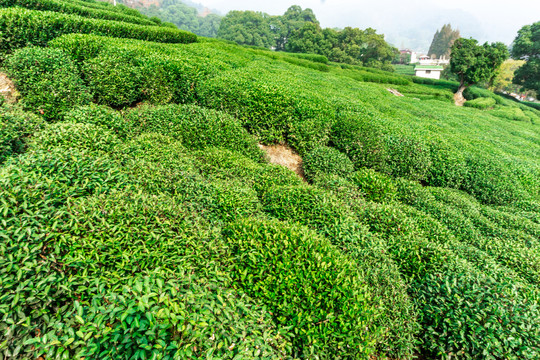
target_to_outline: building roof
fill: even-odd
[[[432,65],[418,65],[420,66],[416,66],[414,70],[438,70],[442,71],[444,69],[442,66]]]

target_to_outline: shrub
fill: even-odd
[[[299,221],[303,224],[322,231],[327,228],[343,222],[352,214],[333,196],[326,191],[304,185],[299,186],[276,186],[269,189],[262,197],[264,210],[277,219],[289,221]]]
[[[107,20],[111,20],[142,25],[156,25],[151,19],[146,19],[116,12],[105,10],[107,9],[89,8],[83,3],[75,1],[65,0],[60,1],[58,0],[0,0],[0,7],[22,7],[33,10],[41,10],[58,12],[62,13],[79,15],[84,17]]]
[[[330,119],[323,117],[315,117],[317,118],[312,118],[301,121],[294,122],[289,125],[287,141],[290,146],[298,152],[302,157],[316,148],[328,145],[332,125],[332,121]]]
[[[492,98],[481,97],[473,100],[468,100],[470,101],[465,102],[464,106],[476,108],[482,110],[484,110],[492,108],[496,105],[497,102]]]
[[[91,152],[101,152],[108,153],[117,150],[121,143],[116,135],[112,131],[97,125],[66,122],[51,124],[35,135],[32,141],[32,148],[48,149],[56,146],[68,148],[74,148],[87,150]]]
[[[243,154],[257,161],[263,161],[263,152],[258,147],[255,139],[244,130],[236,119],[224,113],[191,105],[169,105],[154,107],[142,107],[131,111],[126,114],[126,118],[131,127],[130,131],[134,134],[142,132],[156,132],[168,135],[182,142],[185,147],[192,149],[203,149],[207,147],[225,147]]]
[[[18,108],[11,108],[6,105],[2,106],[0,104],[0,165],[12,155],[23,153],[27,147],[27,138],[43,127],[43,120],[35,115],[23,111]]]
[[[357,168],[366,167],[380,167],[385,158],[383,138],[381,125],[369,115],[352,112],[345,112],[338,115],[336,122],[332,128],[331,139],[331,143],[340,151],[347,154]]]
[[[503,106],[491,111],[491,114],[498,117],[503,119],[519,121],[530,122],[530,119],[520,108],[516,107]]]
[[[18,50],[8,57],[3,65],[14,80],[23,97],[23,105],[25,109],[41,113],[46,120],[58,120],[62,118],[63,113],[74,106],[89,103],[91,95],[79,76],[78,69],[72,61],[62,50],[45,48],[30,47]]]
[[[74,107],[64,114],[64,120],[68,122],[84,124],[91,124],[104,127],[110,129],[120,138],[125,138],[128,127],[126,120],[122,117],[120,113],[106,106],[91,104],[90,105]]]
[[[198,39],[194,34],[176,29],[152,26],[151,27],[112,21],[84,18],[79,16],[43,11],[38,11],[16,8],[0,9],[0,30],[3,34],[4,41],[0,44],[0,54],[3,55],[16,49],[32,45],[39,46],[45,46],[47,42],[61,35],[72,33],[79,33],[101,35],[105,36],[112,35],[116,37],[170,43],[189,43],[194,42]]]
[[[293,340],[294,352],[296,356],[333,358],[350,357],[366,358],[374,353],[374,345],[377,340],[378,330],[373,324],[378,315],[375,309],[368,305],[370,294],[359,275],[353,262],[336,250],[325,240],[303,227],[288,225],[273,221],[258,221],[251,219],[245,219],[227,226],[223,231],[223,235],[230,246],[232,256],[231,269],[238,284],[248,295],[263,302],[272,312],[276,321],[282,326],[290,326],[295,336]]]
[[[133,52],[120,50],[118,51],[109,51],[95,58],[93,58],[85,62],[83,68],[83,73],[88,84],[94,93],[95,100],[98,104],[107,105],[113,107],[122,107],[129,106],[142,99],[141,91],[142,75],[138,64],[138,60]]]
[[[503,205],[513,203],[527,194],[513,172],[501,161],[494,158],[489,159],[481,156],[472,156],[467,159],[467,175],[462,184],[461,189],[469,193],[482,202],[486,204]]]
[[[385,142],[387,155],[385,159],[385,163],[383,167],[383,171],[394,177],[404,177],[413,180],[425,180],[431,165],[430,150],[426,143],[420,140],[405,136],[397,136],[389,135],[385,137]]]
[[[379,173],[372,169],[362,168],[350,175],[350,181],[355,184],[364,195],[366,200],[376,202],[386,202],[391,201],[395,198],[397,191],[392,179],[386,175]]]
[[[335,175],[323,174],[319,174],[313,178],[313,185],[319,188],[324,189],[330,192],[340,200],[353,208],[359,207],[363,207],[365,204],[364,194],[357,185],[348,179]]]
[[[305,155],[303,159],[303,167],[306,177],[311,181],[318,173],[333,174],[345,177],[354,170],[354,166],[349,158],[338,150],[330,147],[317,147]]]
[[[455,147],[441,139],[438,139],[430,143],[430,153],[431,165],[429,168],[426,179],[427,184],[431,186],[456,188],[460,188],[463,181],[466,176],[467,166],[465,155]]]
[[[284,85],[266,80],[272,77],[271,72],[256,68],[250,68],[227,72],[202,82],[199,89],[199,96],[201,100],[201,105],[219,110],[225,111],[239,119],[244,126],[264,143],[284,142],[287,135],[287,127],[295,117],[294,106],[294,99],[289,88]]]

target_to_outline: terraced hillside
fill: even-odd
[[[147,18],[91,0],[1,1],[2,6],[19,6],[0,10],[2,71],[13,81],[22,99],[14,105],[5,101],[0,110],[0,359],[19,359],[413,359],[536,359],[540,357],[540,111],[473,87],[466,107],[453,106],[452,93],[458,84],[423,80],[371,69],[330,63],[323,57],[271,52],[198,37],[175,29],[145,23]],[[303,157],[305,180],[283,166],[270,164],[258,144],[286,143]]]

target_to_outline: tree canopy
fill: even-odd
[[[208,37],[216,37],[222,17],[216,14],[209,14],[205,16],[199,16],[197,9],[184,3],[180,0],[163,0],[158,8],[154,4],[148,8],[143,7],[138,9],[144,14],[150,17],[155,17],[163,21],[173,23],[180,29],[192,32],[198,35]]]
[[[364,30],[348,27],[342,30],[326,28],[321,28],[315,15],[311,9],[303,9],[299,6],[293,5],[281,16],[273,16],[263,13],[257,13],[250,11],[231,11],[222,21],[218,36],[224,39],[234,41],[240,44],[260,46],[283,51],[320,54],[328,57],[330,61],[384,68],[391,70],[390,62],[399,52],[384,40],[384,35],[376,33],[376,30],[369,28]]]
[[[448,58],[450,56],[451,48],[454,42],[461,37],[458,29],[453,30],[450,24],[446,24],[439,30],[435,34],[430,47],[428,54],[430,56],[434,56],[437,58],[444,56]]]
[[[482,81],[492,81],[495,77],[500,66],[509,57],[508,48],[501,42],[479,45],[477,40],[460,38],[455,41],[451,49],[451,56],[450,67],[452,72],[457,75],[460,82],[460,86],[456,94],[456,103],[463,100],[462,92],[468,87]]]
[[[516,84],[523,86],[524,88],[536,91],[536,95],[540,100],[540,21],[531,25],[527,25],[523,27],[518,31],[518,35],[514,41],[512,49],[512,54],[513,58],[526,60],[526,63],[516,71],[513,81]]]

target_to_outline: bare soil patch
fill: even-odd
[[[288,168],[294,172],[305,181],[305,177],[302,164],[303,162],[301,157],[292,149],[289,146],[280,144],[274,145],[265,145],[259,144],[259,146],[262,150],[266,152],[268,156],[271,163],[280,165],[284,166]]]
[[[456,106],[463,106],[466,101],[462,94],[458,93],[454,94],[454,101]]]
[[[16,89],[14,83],[8,78],[6,74],[0,72],[0,96],[4,97],[7,103],[14,103],[18,100],[19,96],[19,94]]]
[[[404,96],[404,95],[400,93],[400,92],[395,89],[389,88],[385,89],[394,95],[400,97]]]

